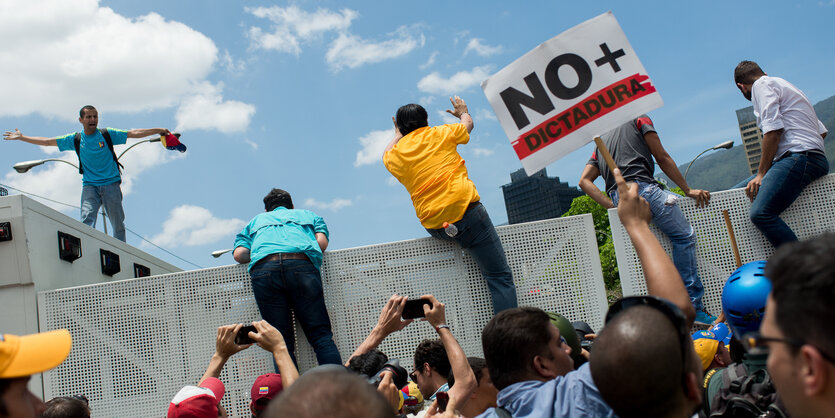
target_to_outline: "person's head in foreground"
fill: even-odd
[[[46,408],[39,418],[90,418],[91,411],[90,411],[87,398],[81,395],[69,396],[56,397],[46,402]]]
[[[597,337],[590,361],[591,375],[603,398],[616,414],[623,418],[634,417],[691,417],[701,404],[701,392],[702,364],[694,350],[684,316],[680,309],[665,299],[652,296],[634,296],[621,299],[611,306],[606,318],[606,324]]]
[[[532,307],[519,307],[505,310],[493,317],[485,327],[482,333],[482,345],[490,376],[495,387],[499,390],[518,382],[534,380],[547,381],[566,374],[573,370],[573,362],[570,356],[571,349],[562,337],[558,328],[554,326],[548,314],[540,309]]]
[[[170,418],[205,418],[226,417],[226,411],[220,404],[222,398],[225,392],[225,388],[222,382],[218,379],[214,377],[209,377],[204,380],[197,386],[190,385],[182,388],[174,397],[170,403],[167,416]]]
[[[789,413],[794,417],[814,417],[831,416],[835,410],[835,324],[835,310],[833,306],[835,299],[835,234],[827,233],[814,238],[781,246],[769,260],[765,273],[773,282],[772,292],[768,299],[765,316],[760,329],[761,334],[754,336],[755,345],[767,345],[769,349],[767,368],[776,388]]]
[[[271,402],[262,416],[268,418],[290,417],[303,418],[335,417],[358,418],[390,418],[394,416],[394,411],[383,396],[364,378],[338,365],[325,365],[309,370]]]
[[[251,389],[251,399],[250,408],[253,416],[260,417],[270,401],[278,395],[283,389],[283,384],[280,374],[274,373],[269,373],[259,376],[255,381]]]
[[[20,336],[5,334],[0,334],[0,417],[19,418],[34,418],[39,416],[43,413],[45,406],[41,399],[28,390],[27,385],[31,375],[47,371],[61,364],[68,357],[71,347],[71,337],[68,330],[56,330],[42,333]]]

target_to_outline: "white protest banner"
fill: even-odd
[[[526,172],[530,175],[591,141],[598,136],[642,114],[662,106],[663,102],[642,65],[612,13],[607,12],[572,28],[540,45],[483,82],[482,88],[520,160]]]

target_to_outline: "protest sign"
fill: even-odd
[[[526,172],[530,175],[591,141],[596,137],[640,115],[663,105],[661,98],[612,13],[608,12],[572,28],[540,45],[483,82],[482,88],[520,160]]]

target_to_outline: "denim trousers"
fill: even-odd
[[[463,218],[459,221],[454,223],[458,230],[458,234],[454,237],[449,237],[443,229],[427,229],[430,235],[439,239],[457,242],[462,248],[467,249],[476,262],[482,275],[486,281],[492,298],[494,315],[506,309],[517,307],[516,289],[513,282],[512,271],[508,265],[502,244],[486,210],[480,202],[475,202],[465,213]]]
[[[314,349],[319,364],[342,364],[339,352],[333,340],[331,325],[324,299],[322,281],[319,271],[309,260],[272,260],[258,263],[250,269],[250,273],[253,292],[262,318],[278,329],[284,338],[291,358],[296,362],[294,350],[295,346],[294,326],[291,310],[295,312],[295,316],[300,323],[306,337]]]
[[[102,186],[83,185],[81,199],[81,210],[80,214],[81,222],[91,227],[95,228],[99,208],[103,205],[105,209],[106,215],[109,219],[113,230],[113,236],[118,239],[124,242],[126,241],[124,219],[125,217],[122,204],[121,181]]]
[[[799,153],[789,152],[773,164],[762,179],[761,185],[751,207],[750,214],[750,220],[761,232],[775,248],[787,242],[798,241],[792,229],[778,216],[795,201],[805,187],[813,181],[829,172],[829,166],[827,158],[822,154],[812,152],[808,153]],[[754,179],[754,175],[734,186],[734,188],[746,187],[748,182]]]
[[[702,299],[705,291],[698,275],[695,249],[696,243],[696,233],[676,203],[668,203],[668,196],[682,197],[671,192],[662,189],[655,183],[637,182],[639,189],[639,195],[649,203],[653,218],[653,223],[669,237],[673,247],[673,262],[683,281],[693,306],[697,312],[704,310]],[[613,202],[616,206],[618,202],[618,193],[616,189],[611,194]]]

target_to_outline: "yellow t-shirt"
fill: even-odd
[[[457,152],[457,145],[469,142],[469,134],[463,124],[454,124],[419,128],[400,139],[383,157],[384,164],[394,177],[404,185],[411,196],[416,214],[424,228],[431,229],[441,228],[444,222],[456,222],[462,219],[468,205],[480,199],[477,190],[468,176],[465,162]]]

